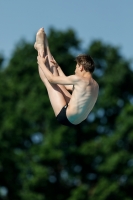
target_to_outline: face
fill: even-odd
[[[76,63],[75,74],[77,74],[79,70],[79,65],[77,64]]]

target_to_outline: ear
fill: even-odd
[[[82,72],[84,69],[83,65],[80,65],[80,71]]]

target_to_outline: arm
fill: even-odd
[[[54,58],[49,62],[52,62],[57,69],[59,74],[59,76],[66,76],[59,65],[58,64],[55,60]]]
[[[60,66],[58,66],[57,69],[60,76],[64,76],[65,77],[66,76],[62,70]]]
[[[44,58],[43,58],[39,56],[37,58],[39,66],[41,67],[46,77],[50,83],[65,85],[74,85],[79,81],[79,77],[75,75],[70,76],[66,77],[68,76],[54,76],[47,68],[45,64],[47,61],[47,56]]]
[[[59,65],[58,64],[55,60],[54,57],[52,61],[51,59],[51,61],[57,69],[58,71],[59,76],[66,77],[66,76]],[[73,89],[73,85],[64,85],[67,90],[72,91]]]

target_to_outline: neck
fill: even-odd
[[[82,76],[85,77],[92,77],[92,74],[90,72],[82,71]]]

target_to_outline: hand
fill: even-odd
[[[56,62],[54,58],[49,62],[52,62],[57,69],[59,66],[57,62]]]
[[[46,55],[45,58],[41,57],[42,56],[37,56],[37,63],[41,66],[43,64],[45,64],[46,65],[48,57],[48,55]]]

